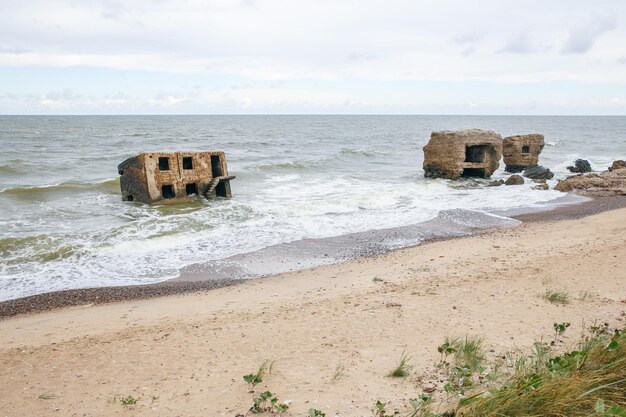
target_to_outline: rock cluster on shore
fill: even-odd
[[[626,195],[626,164],[622,165],[623,161],[615,161],[609,171],[598,173],[583,174],[572,176],[564,180],[559,181],[554,190],[566,192],[577,190],[580,194],[594,196],[603,196]]]

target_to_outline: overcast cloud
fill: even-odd
[[[479,3],[459,0],[428,1],[404,0],[369,1],[365,0],[246,0],[242,1],[158,0],[119,1],[107,0],[0,1],[0,113],[432,113],[505,114],[626,114],[626,3],[622,0],[483,1]]]

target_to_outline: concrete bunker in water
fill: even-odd
[[[538,166],[539,156],[545,145],[544,136],[540,134],[530,134],[526,135],[520,135],[507,137],[503,139],[503,160],[506,166],[505,169],[507,172],[516,173],[520,172],[528,168]]]
[[[468,129],[470,130],[432,132],[430,140],[424,148],[424,162],[423,166],[426,177],[456,179],[463,177],[473,177],[488,178],[498,169],[502,151],[502,139],[500,135],[492,131],[477,129]]]
[[[120,176],[120,184],[123,201],[137,201],[147,203],[162,203],[185,200],[191,200],[199,196],[232,198],[230,181],[236,177],[228,175],[225,154],[221,152],[178,152],[174,153],[143,153],[128,159],[118,165],[118,172]]]

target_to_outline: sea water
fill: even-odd
[[[589,160],[595,170],[604,170],[614,159],[626,157],[626,117],[343,116],[0,116],[0,301],[61,289],[152,283],[176,277],[182,268],[202,262],[215,262],[275,246],[311,239],[324,239],[363,232],[421,224],[444,214],[463,213],[464,222],[481,227],[487,214],[515,209],[545,207],[563,195],[556,191],[533,190],[531,181],[521,186],[485,187],[486,180],[449,181],[423,178],[423,148],[433,130],[475,128],[491,129],[503,135],[543,133],[547,142],[539,162],[557,174],[551,184],[568,174],[566,167],[579,157]],[[141,152],[224,150],[230,174],[238,177],[232,184],[233,198],[163,206],[154,206],[121,201],[117,165],[127,158]],[[415,239],[403,239],[401,233],[392,247],[415,244]],[[506,178],[503,163],[493,178]]]

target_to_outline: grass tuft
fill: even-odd
[[[595,416],[626,416],[626,333],[616,331],[612,334],[592,332],[591,336],[583,339],[577,349],[557,356],[546,356],[545,349],[536,347],[536,363],[516,372],[510,379],[497,388],[474,395],[462,401],[455,415],[467,417],[490,416],[568,416],[572,417]]]
[[[545,300],[552,303],[563,304],[569,304],[570,300],[569,293],[562,291],[546,290],[542,295]]]
[[[410,357],[404,352],[402,352],[400,359],[397,365],[387,376],[397,378],[402,378],[407,377],[410,373],[411,367],[409,363]]]

